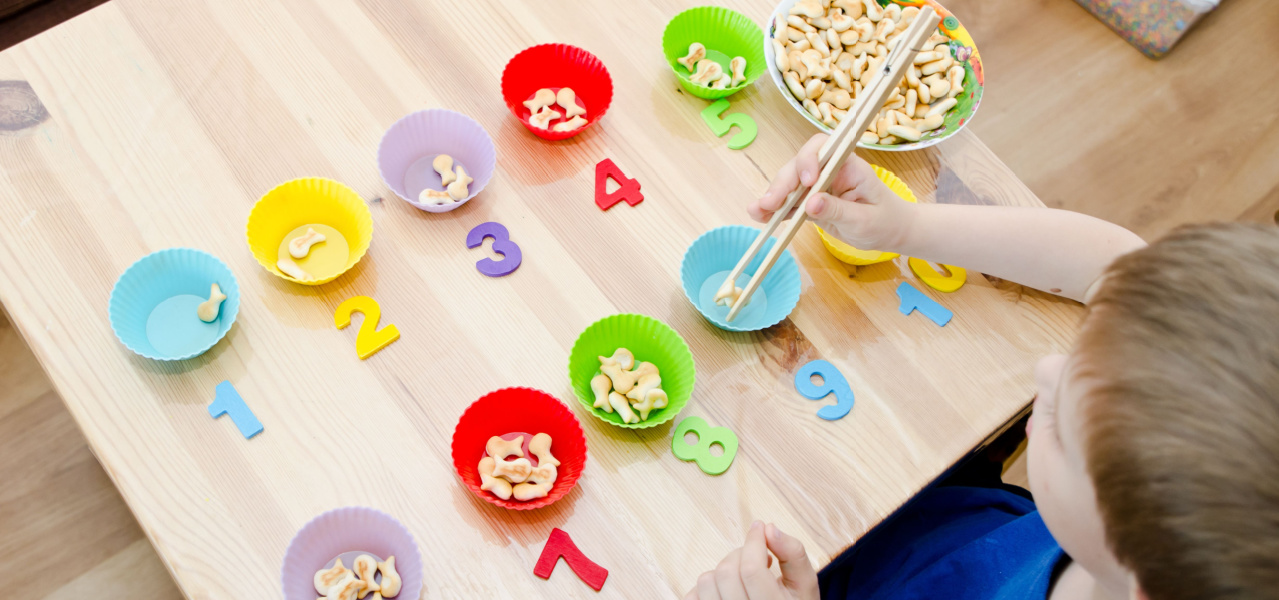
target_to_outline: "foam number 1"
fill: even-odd
[[[509,274],[517,269],[522,261],[522,254],[519,246],[510,240],[508,230],[501,224],[494,222],[486,222],[475,227],[468,233],[466,241],[467,247],[472,249],[482,245],[484,239],[488,237],[493,239],[492,250],[504,258],[500,261],[496,261],[490,258],[485,258],[476,262],[476,268],[483,274],[490,277],[497,277]]]
[[[215,419],[224,414],[228,415],[246,440],[263,431],[263,426],[246,404],[232,384],[227,380],[215,386],[215,399],[208,407],[209,415]]]
[[[757,124],[750,116],[743,113],[732,113],[724,117],[723,113],[730,107],[730,102],[724,98],[714,102],[701,112],[701,116],[716,136],[721,137],[728,133],[733,125],[739,127],[739,132],[730,139],[727,146],[731,149],[738,150],[745,148],[757,137]]]
[[[679,423],[672,437],[672,452],[679,459],[685,461],[695,461],[702,471],[711,475],[718,475],[727,470],[735,457],[738,447],[738,439],[735,433],[727,427],[712,427],[702,418],[694,416],[686,418]],[[695,444],[688,444],[684,438],[688,432],[696,433],[699,441]],[[710,453],[711,444],[719,444],[723,450],[722,456],[715,456]]]
[[[820,400],[832,393],[836,396],[837,404],[824,406],[817,411],[817,416],[825,420],[839,420],[850,412],[854,404],[854,395],[846,379],[834,365],[825,360],[814,360],[802,366],[796,373],[794,382],[798,393],[811,400]],[[811,378],[815,375],[820,376],[824,382],[820,385],[814,384]]]
[[[945,326],[953,317],[953,312],[930,298],[904,280],[897,289],[897,293],[901,301],[899,311],[906,316],[916,309],[939,326]]]
[[[345,301],[338,307],[335,316],[335,325],[337,329],[342,329],[350,325],[351,317],[354,312],[361,312],[364,316],[363,322],[357,334],[356,347],[357,353],[360,359],[365,359],[397,340],[401,337],[398,329],[394,324],[389,324],[380,330],[377,329],[380,319],[380,305],[373,299],[366,296],[356,296]]]

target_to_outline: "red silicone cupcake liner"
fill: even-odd
[[[613,93],[611,77],[603,64],[597,57],[583,49],[568,44],[544,44],[525,49],[516,55],[507,63],[501,78],[501,87],[505,102],[512,113],[527,128],[538,137],[549,140],[563,140],[583,132],[602,118],[610,105]],[[579,104],[587,110],[583,117],[589,122],[581,128],[567,132],[558,132],[534,127],[529,123],[530,111],[522,104],[543,87],[557,91],[565,86],[574,90]]]
[[[571,409],[558,399],[544,392],[528,388],[505,388],[487,394],[470,405],[459,419],[452,438],[452,454],[455,470],[465,485],[477,496],[495,505],[514,510],[530,510],[549,505],[565,495],[574,487],[581,474],[587,455],[586,441],[580,423]],[[491,493],[480,489],[481,481],[478,471],[478,463],[485,454],[485,448],[490,436],[500,436],[522,431],[529,434],[546,433],[552,437],[551,452],[560,462],[556,481],[546,497],[523,502],[514,499],[502,500]]]

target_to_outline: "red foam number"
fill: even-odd
[[[595,186],[595,202],[601,210],[607,210],[619,202],[624,201],[631,206],[637,205],[644,200],[640,184],[637,180],[628,178],[611,160],[606,158],[598,163],[596,167]],[[607,193],[607,181],[610,177],[621,187],[613,193]]]
[[[601,589],[608,575],[608,571],[585,556],[577,547],[566,532],[554,527],[534,569],[534,575],[544,579],[549,579],[560,557],[564,559],[572,571],[586,584],[597,591]]]

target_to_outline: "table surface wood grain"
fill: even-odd
[[[427,563],[425,597],[597,597],[562,565],[548,582],[531,574],[551,527],[565,528],[592,559],[611,570],[604,597],[679,597],[741,539],[752,519],[770,520],[801,537],[819,567],[1022,410],[1033,394],[1032,367],[1039,355],[1067,348],[1081,314],[1079,305],[974,274],[958,293],[933,295],[957,313],[945,328],[897,311],[896,284],[914,279],[903,259],[857,270],[833,259],[810,227],[792,245],[803,272],[803,295],[788,321],[751,335],[721,331],[704,320],[682,295],[678,271],[683,251],[699,234],[718,225],[747,222],[744,205],[813,131],[765,77],[730,100],[759,123],[759,138],[744,151],[732,151],[700,121],[706,102],[682,93],[659,52],[666,20],[693,3],[472,3],[466,6],[420,1],[227,0],[209,3],[116,0],[0,54],[0,297],[178,585],[191,598],[276,597],[284,549],[298,528],[320,512],[345,505],[369,505],[394,515],[413,532]],[[671,424],[637,432],[609,427],[582,411],[569,388],[565,365],[576,336],[594,320],[619,312],[637,312],[663,319],[686,338],[698,363],[698,385],[684,413],[736,431],[742,446],[730,471],[713,478],[670,454]],[[449,453],[450,434],[465,406],[491,390],[511,386],[542,388],[572,405],[585,428],[590,455],[580,484],[560,502],[532,513],[503,511],[476,498],[455,478]],[[227,337],[200,358],[178,363],[152,362],[130,353],[111,334],[106,305],[113,282],[130,263],[149,252],[172,246],[199,247],[227,261],[241,284],[242,311]],[[290,284],[262,270],[245,244],[245,221],[255,199],[278,183],[305,175],[342,180],[367,200],[376,225],[371,251],[349,274],[319,288]],[[498,170],[484,193],[456,211],[433,216],[401,202],[381,181],[374,161],[380,135],[399,116],[428,106],[458,109],[479,121],[497,142]],[[531,136],[506,110],[499,93],[500,69],[520,49],[544,41],[576,44],[602,58],[617,89],[612,108],[599,124],[568,142],[548,143]],[[1040,202],[973,134],[964,132],[929,151],[862,154],[902,176],[924,202],[1040,206]],[[792,386],[795,368],[818,357],[838,365],[856,392],[856,407],[841,421],[823,422]],[[403,337],[365,362],[355,357],[355,328],[333,329],[334,308],[355,294],[375,297]],[[466,231],[490,219],[506,224],[525,255],[521,269],[501,280],[481,276],[473,264],[489,250],[466,250]],[[606,157],[643,184],[645,203],[601,212],[593,204],[594,164]],[[231,380],[267,428],[247,442],[227,419],[212,421],[206,411],[217,382]],[[762,22],[773,8],[766,1],[725,3]]]

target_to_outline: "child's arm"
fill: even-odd
[[[1114,258],[1146,245],[1140,237],[1117,225],[1082,214],[1046,208],[912,204],[900,199],[877,179],[867,163],[855,155],[846,162],[832,184],[831,195],[821,195],[808,204],[808,215],[828,232],[859,248],[886,251],[966,268],[1083,302],[1091,288]],[[749,211],[757,220],[766,221],[800,180],[810,185],[817,178],[817,151],[826,136],[820,134],[809,141],[792,161],[782,168],[764,197],[752,204]]]

